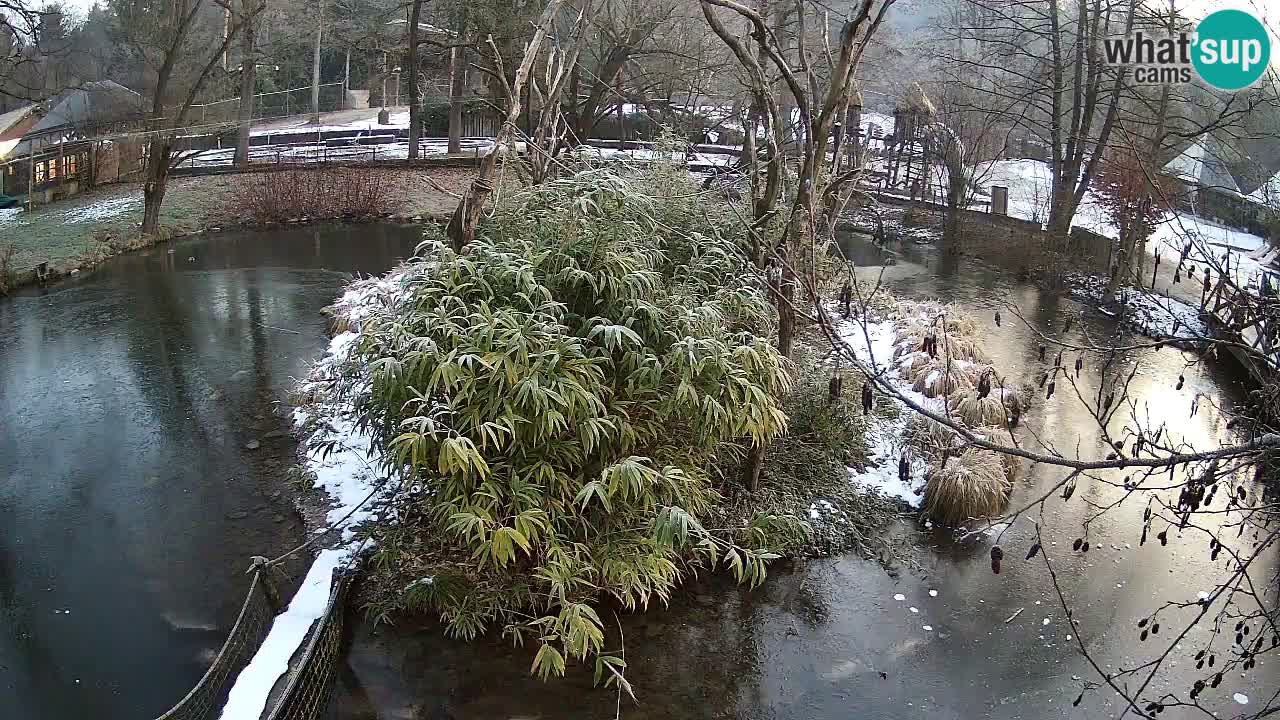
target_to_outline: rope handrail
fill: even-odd
[[[267,566],[255,565],[252,580],[236,621],[213,662],[201,678],[184,697],[169,710],[159,716],[156,720],[207,720],[213,716],[214,705],[218,696],[222,694],[227,679],[235,675],[246,665],[253,654],[241,652],[249,645],[245,642],[252,635],[254,650],[260,645],[269,627],[268,617],[274,619],[276,608],[268,607],[263,613],[264,606],[271,605],[270,595],[265,584],[270,581],[263,576]]]

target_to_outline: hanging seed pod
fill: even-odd
[[[1041,548],[1041,544],[1037,542],[1032,544],[1027,553],[1025,559],[1030,560],[1034,558],[1039,552]]]
[[[1076,538],[1073,543],[1073,550],[1078,551],[1080,550],[1084,542],[1083,538]]]
[[[1041,344],[1038,351],[1039,359],[1042,363],[1046,357],[1047,347],[1043,344]]]
[[[1140,641],[1145,641],[1148,637],[1149,631],[1147,630],[1143,630],[1140,635]]]
[[[1217,673],[1212,680],[1210,686],[1212,688],[1217,688],[1220,684],[1223,678],[1223,673]],[[1211,659],[1210,666],[1212,666],[1212,657]]]
[[[1144,618],[1139,621],[1138,626],[1139,629],[1145,628],[1149,622],[1149,618]]]
[[[1047,400],[1052,397],[1054,393],[1055,389],[1056,381],[1051,381],[1048,386],[1046,397]]]
[[[1179,391],[1182,389],[1185,382],[1185,378],[1183,375],[1179,375],[1179,377],[1175,389]]]
[[[1155,635],[1159,633],[1160,625],[1158,622],[1152,625],[1151,630],[1152,634]]]
[[[1167,546],[1167,540],[1168,542],[1167,534],[1167,530],[1158,533],[1157,537],[1160,542],[1162,546]]]
[[[1001,313],[997,310],[994,315],[994,320],[997,327],[1000,327],[1002,323]]]
[[[1004,553],[1002,549],[999,545],[996,545],[991,548],[990,555],[993,574],[1000,574],[1000,564],[1004,557]]]
[[[1073,707],[1079,706],[1082,701],[1084,692],[1082,691],[1072,703]]]
[[[1247,497],[1247,491],[1243,486],[1239,486],[1236,493],[1240,501],[1245,501]]]
[[[1083,553],[1087,553],[1090,548],[1090,544],[1087,540],[1082,543],[1080,550]]]
[[[1215,654],[1210,654],[1208,658],[1208,667],[1214,667],[1216,658]],[[1214,687],[1216,687],[1216,682],[1220,682],[1221,679],[1215,678],[1215,683]],[[1219,673],[1219,678],[1221,676]]]
[[[1150,526],[1144,525],[1140,539],[1140,546],[1144,546],[1147,540],[1149,527]]]

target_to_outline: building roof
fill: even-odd
[[[32,115],[39,106],[31,104],[0,115],[0,160],[4,160],[18,145],[33,123]]]
[[[143,111],[143,97],[138,93],[110,80],[86,83],[82,86],[65,90],[43,103],[48,109],[44,116],[31,127],[17,148],[19,153],[28,152],[32,141],[42,133],[56,135],[59,128],[83,130],[96,126],[108,125],[140,116]]]
[[[1238,195],[1242,193],[1230,169],[1228,160],[1220,145],[1211,137],[1206,137],[1191,144],[1180,154],[1163,167],[1164,173],[1201,188],[1217,190]]]

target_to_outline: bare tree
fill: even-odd
[[[256,31],[257,17],[265,7],[265,0],[240,0],[238,7],[241,18],[241,53],[240,100],[238,110],[237,141],[234,158],[234,163],[239,166],[247,166],[249,162],[249,144],[252,124],[255,108],[257,88],[257,65],[259,61],[256,45]]]
[[[505,120],[494,138],[493,149],[483,158],[476,176],[453,213],[446,231],[455,249],[461,251],[474,240],[477,227],[489,196],[493,193],[498,156],[514,136],[521,111],[521,99],[542,44],[554,20],[563,0],[550,0],[542,11],[532,36],[525,45],[521,61],[512,82],[508,82],[501,52],[491,36],[485,39],[492,53],[493,67],[484,69],[501,88],[506,105]]]
[[[132,51],[152,70],[151,107],[148,116],[142,233],[155,234],[159,229],[159,220],[170,172],[183,158],[173,148],[175,132],[185,124],[189,112],[197,97],[246,22],[252,21],[253,15],[234,11],[227,0],[175,0],[160,2],[149,0],[112,0],[111,5],[119,21],[122,35]],[[230,17],[220,42],[209,52],[207,23],[211,20],[215,23],[224,12]],[[201,46],[207,48],[203,54],[196,50]]]

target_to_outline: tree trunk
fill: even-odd
[[[482,160],[477,175],[459,202],[446,228],[446,232],[455,251],[460,253],[474,240],[479,220],[489,197],[493,193],[498,155],[501,149],[512,134],[521,112],[521,99],[540,46],[563,0],[551,0],[544,9],[535,32],[525,47],[522,60],[516,72],[513,83],[509,86],[502,80],[508,105],[506,117],[495,136],[493,149]]]
[[[155,137],[149,141],[147,176],[144,186],[144,216],[141,230],[144,235],[156,235],[160,228],[160,212],[167,189],[167,183],[169,171],[170,147],[168,138]]]
[[[448,119],[448,153],[461,153],[462,122],[464,98],[466,83],[466,72],[465,49],[461,43],[466,28],[465,6],[459,13],[450,54],[450,97]]]
[[[752,444],[744,468],[742,482],[748,491],[753,493],[758,490],[764,460],[766,455],[766,446]]]
[[[417,51],[419,32],[419,22],[423,0],[413,0],[410,10],[406,71],[409,76],[409,110],[408,159],[413,160],[417,159],[419,155],[420,122],[421,103],[419,95],[418,74],[418,55]]]
[[[318,125],[320,121],[320,71],[321,47],[323,24],[322,4],[317,7],[317,22],[312,71],[312,85],[311,100],[312,122]]]
[[[795,274],[790,262],[791,256],[784,244],[776,253],[784,264],[781,269],[779,285],[776,289],[779,320],[778,341],[778,349],[780,354],[787,357],[791,355],[794,343],[796,316],[794,305],[794,298]]]
[[[256,78],[255,29],[249,5],[257,0],[241,0],[241,7],[245,15],[243,22],[241,45],[242,49],[240,95],[238,118],[237,142],[234,157],[234,165],[245,168],[249,162],[249,141],[256,96]]]

